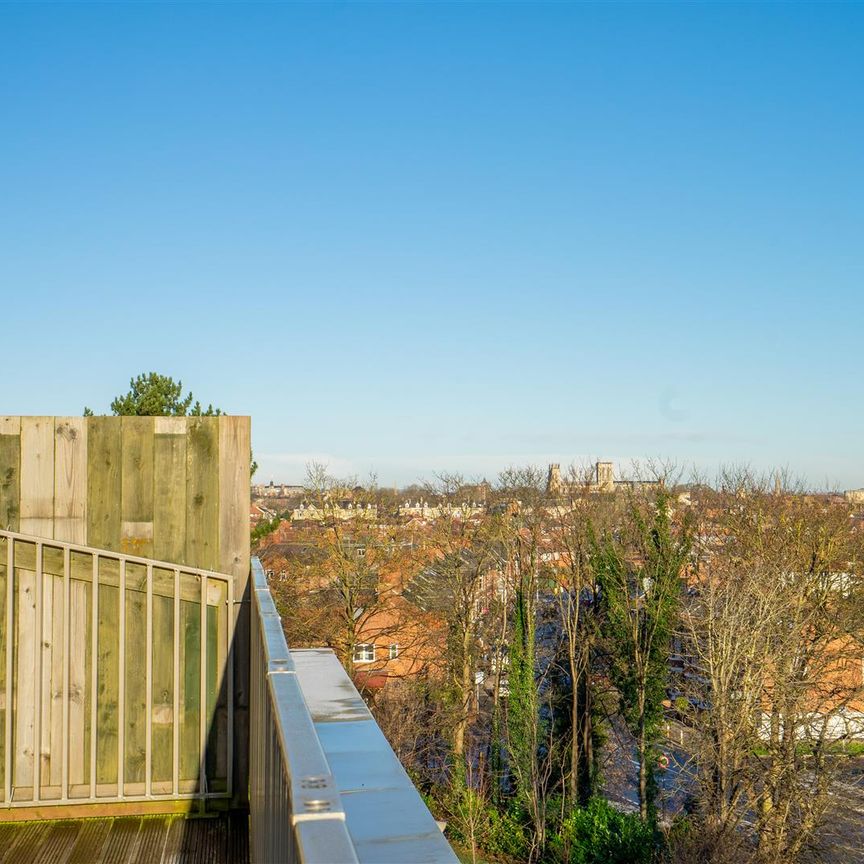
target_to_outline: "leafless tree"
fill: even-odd
[[[752,821],[757,836],[757,859],[774,864],[797,861],[816,846],[829,808],[832,782],[843,757],[836,746],[849,732],[850,708],[862,706],[861,658],[864,653],[864,586],[861,576],[859,539],[852,529],[847,506],[826,496],[814,495],[737,470],[723,473],[717,493],[705,492],[700,503],[699,557],[684,618],[695,689],[691,717],[698,736],[696,760],[701,810],[706,825],[718,838],[727,838]]]

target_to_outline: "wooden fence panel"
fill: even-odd
[[[123,417],[121,421],[121,440],[122,458],[121,481],[121,551],[144,557],[152,557],[153,542],[154,491],[154,417]]]
[[[21,533],[50,538],[54,537],[54,474],[55,470],[54,431],[54,417],[22,417],[21,422],[20,526]]]
[[[197,561],[197,566],[217,570],[219,566],[219,435],[218,425],[220,418],[212,417],[188,418],[187,430],[186,559]]]
[[[171,418],[155,418],[154,457],[154,475],[153,556],[161,560],[186,563],[186,505],[187,469],[186,446],[186,417]]]
[[[20,417],[0,417],[0,530],[18,531],[20,512]]]
[[[182,794],[221,794],[233,787],[238,804],[245,798],[248,709],[248,608],[243,604],[249,568],[250,423],[248,417],[0,417],[0,531],[14,531],[48,540],[37,556],[37,545],[24,538],[0,538],[0,774],[10,765],[0,796],[4,800],[7,782],[15,792],[11,804],[114,800],[122,793],[135,796]],[[127,562],[122,609],[120,563],[111,553],[173,562],[180,569],[180,597],[175,597],[175,570],[153,566],[149,588],[144,565]],[[232,586],[215,576],[204,578],[183,568],[200,568],[232,575]],[[15,571],[6,574],[4,546],[15,548]],[[105,556],[59,546],[64,542],[107,551]],[[11,597],[11,638],[6,638],[7,598]],[[98,592],[93,591],[94,558],[98,558]],[[202,741],[207,746],[206,765],[200,765]],[[206,582],[206,609],[202,612],[201,591]],[[7,683],[15,695],[7,706]]]
[[[121,481],[121,425],[117,418],[103,417],[94,417],[88,419],[87,473],[88,477],[87,512],[88,538],[87,545],[99,548],[120,551]]]
[[[87,544],[87,435],[88,425],[86,418],[71,417],[67,418],[56,418],[55,427],[54,539],[85,545]]]
[[[236,577],[235,595],[243,597],[249,568],[250,420],[242,416],[194,417],[26,417],[0,416],[0,529],[228,573]]]

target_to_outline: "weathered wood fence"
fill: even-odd
[[[0,755],[3,806],[16,809],[59,804],[78,805],[229,797],[232,791],[233,711],[233,668],[229,662],[233,631],[233,578],[223,574],[0,531],[0,613],[5,637],[0,642]]]
[[[247,579],[249,564],[249,504],[250,426],[249,417],[0,417],[0,529],[216,570]]]
[[[222,417],[0,417],[0,765],[3,783],[0,820],[17,808],[92,802],[148,802],[232,796],[242,805],[248,766],[249,621],[248,617],[250,418]]]

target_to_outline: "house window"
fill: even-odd
[[[394,660],[398,658],[399,654],[399,645],[395,643],[389,644],[389,659]]]
[[[368,643],[359,643],[355,645],[353,658],[355,663],[363,663],[374,662],[375,658],[375,648],[374,644]]]

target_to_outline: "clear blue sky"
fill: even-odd
[[[253,438],[263,480],[299,481],[308,458],[325,459],[337,473],[376,471],[383,483],[404,483],[444,468],[487,477],[512,463],[669,456],[711,471],[721,461],[787,466],[816,485],[864,486],[864,49],[864,5],[431,4],[43,5],[0,5],[0,276],[3,358],[2,413],[80,413],[85,404],[102,411],[135,373],[151,369],[182,378],[201,399],[253,417]]]

